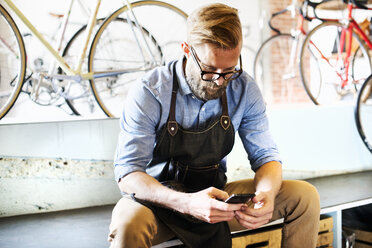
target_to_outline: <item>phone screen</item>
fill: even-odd
[[[256,194],[235,194],[231,195],[227,200],[224,201],[227,203],[246,203],[250,201],[255,195]]]

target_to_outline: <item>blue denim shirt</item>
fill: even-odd
[[[156,144],[156,134],[166,122],[169,114],[170,103],[173,79],[173,63],[177,63],[176,70],[180,86],[177,94],[176,109],[176,120],[184,129],[200,129],[205,127],[218,116],[222,113],[220,99],[210,100],[205,102],[196,98],[187,84],[182,67],[182,59],[171,62],[165,66],[157,68],[149,72],[136,83],[128,94],[120,120],[120,132],[114,160],[115,170],[115,179],[117,180],[134,171],[145,171],[147,165],[152,158],[154,148]],[[269,131],[265,104],[258,87],[251,77],[244,72],[239,78],[230,82],[227,87],[226,91],[228,103],[229,115],[235,128],[238,132],[248,156],[252,170],[256,171],[262,165],[271,161],[280,161],[279,153]],[[226,172],[226,161],[222,160],[221,165]]]

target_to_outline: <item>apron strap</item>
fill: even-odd
[[[173,65],[173,85],[172,90],[171,103],[169,115],[167,124],[167,128],[170,135],[172,136],[176,135],[176,134],[178,130],[178,125],[175,118],[175,114],[176,100],[178,88],[178,83],[176,71],[176,61]]]
[[[228,106],[227,102],[226,91],[224,91],[223,94],[220,99],[221,99],[222,109],[222,114],[220,118],[220,123],[224,130],[227,130],[229,127],[231,123],[231,121],[228,112]]]

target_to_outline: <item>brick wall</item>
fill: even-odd
[[[286,104],[310,102],[309,98],[304,90],[299,73],[299,69],[298,58],[294,63],[294,69],[289,68],[290,61],[289,57],[291,46],[286,47],[282,45],[279,52],[276,48],[272,48],[271,55],[271,60],[270,67],[272,77],[269,97],[271,97],[268,102],[275,104],[281,103]],[[297,19],[292,19],[290,11],[275,17],[272,23],[274,27],[278,28],[283,33],[289,33],[296,28],[297,23]],[[273,13],[284,9],[287,5],[291,4],[292,0],[270,0],[269,8],[269,12]],[[282,78],[287,76],[292,73],[295,74],[289,79],[283,80]],[[283,54],[289,55],[283,58]],[[305,24],[305,30],[306,28],[306,22]],[[298,52],[299,54],[300,46]]]

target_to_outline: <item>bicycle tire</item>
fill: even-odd
[[[186,39],[186,19],[187,15],[180,9],[170,4],[158,1],[140,1],[131,3],[131,7],[136,14],[137,21],[141,26],[142,30],[134,25],[136,32],[143,32],[152,52],[155,52],[154,56],[156,63],[151,65],[147,59],[143,65],[144,70],[138,70],[141,66],[135,65],[137,59],[142,57],[140,51],[137,42],[131,34],[130,26],[135,23],[128,21],[126,26],[122,26],[119,33],[113,24],[115,19],[119,18],[127,20],[125,16],[128,12],[128,6],[126,5],[117,10],[104,21],[94,37],[89,54],[88,65],[88,71],[93,73],[99,70],[113,71],[124,68],[131,72],[114,76],[90,80],[90,84],[95,98],[98,104],[106,115],[109,117],[119,116],[122,112],[124,100],[132,83],[142,76],[145,72],[157,66],[163,65],[169,61],[175,59],[173,42],[177,43],[181,52],[181,42]],[[107,50],[110,45],[113,50],[115,41],[111,41],[105,44],[106,38],[113,35],[111,30],[115,31],[116,39],[122,41],[119,48],[107,58],[103,53]],[[174,31],[175,38],[170,41],[167,37],[171,37],[170,31]],[[151,55],[147,53],[143,55],[148,59]],[[123,61],[127,58],[132,58],[132,61]],[[165,30],[169,35],[161,35]],[[173,26],[177,29],[172,30]],[[181,33],[180,37],[176,36]],[[184,28],[180,27],[184,24]],[[106,61],[103,63],[99,62]]]
[[[343,100],[355,100],[359,89],[364,81],[371,72],[371,62],[368,54],[360,39],[356,33],[352,30],[353,44],[357,49],[351,53],[349,58],[349,66],[345,66],[346,52],[339,45],[341,37],[340,32],[346,28],[342,23],[332,21],[328,21],[320,24],[310,31],[306,37],[301,48],[300,57],[300,74],[303,85],[308,95],[315,105],[320,105],[333,104]],[[347,81],[351,81],[345,86],[343,86],[343,79],[347,79],[345,75],[348,75]]]
[[[354,113],[355,115],[355,120],[358,132],[363,142],[369,151],[372,153],[372,73],[365,81],[362,86],[360,90],[358,95],[357,102]]]
[[[71,91],[80,91],[71,95],[79,95],[75,97],[64,97],[66,103],[74,115],[83,116],[88,116],[92,115],[96,112],[99,107],[95,99],[91,90],[88,80],[85,80],[78,83],[76,82],[72,82],[74,89]],[[62,56],[68,64],[73,66],[73,63],[78,61],[78,57],[81,53],[81,45],[85,38],[84,34],[87,27],[87,23],[78,29],[71,37],[66,44],[62,53]],[[96,27],[99,27],[106,18],[98,18],[96,21]],[[83,64],[82,71],[87,71],[87,63],[88,57]],[[63,70],[59,66],[58,70],[58,74],[63,74]],[[94,33],[94,31],[91,32]]]
[[[299,83],[300,79],[298,68],[298,40],[290,34],[284,33],[277,34],[270,37],[263,42],[259,48],[254,59],[253,76],[261,91],[265,100],[268,104],[287,103],[302,102],[304,98],[305,93]],[[292,49],[295,49],[293,56],[291,59],[291,53]]]
[[[16,101],[21,91],[26,71],[26,53],[23,38],[16,24],[4,7],[0,4],[0,41],[1,39],[0,48],[0,119],[2,119],[10,110]],[[14,55],[8,55],[9,51]]]

